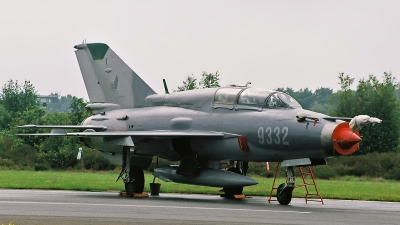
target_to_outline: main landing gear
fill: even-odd
[[[132,195],[135,193],[142,193],[144,188],[144,175],[143,171],[140,167],[136,166],[131,166],[130,170],[129,178],[124,180],[125,186],[125,190],[127,195]]]
[[[125,192],[127,196],[131,196],[137,194],[142,194],[144,187],[145,180],[144,177],[143,169],[139,166],[131,165],[130,154],[130,147],[128,146],[124,146],[123,151],[122,170],[117,180],[121,177],[125,184]]]
[[[237,186],[233,187],[223,187],[224,194],[222,195],[221,196],[221,197],[230,198],[237,198],[234,196],[242,195],[243,190],[243,186]],[[248,168],[248,162],[246,161],[237,161],[236,163],[236,167],[231,167],[226,171],[228,171],[246,176],[246,175]]]

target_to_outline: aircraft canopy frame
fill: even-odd
[[[259,88],[237,87],[223,87],[225,88],[220,88],[215,92],[214,99],[214,104],[231,105],[238,105],[251,107],[272,109],[277,108],[302,108],[300,104],[291,96],[285,93]]]

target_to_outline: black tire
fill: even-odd
[[[135,182],[129,182],[125,183],[125,191],[128,196],[134,195],[133,194],[134,192]]]
[[[144,189],[144,185],[145,181],[143,170],[141,167],[137,166],[131,166],[130,170],[130,177],[134,179],[134,181],[125,183],[125,190],[127,194],[127,195],[131,195],[134,193],[142,193]]]
[[[293,189],[292,188],[288,188],[284,189],[284,188],[286,185],[287,184],[283,183],[279,185],[277,189],[277,198],[278,202],[282,205],[288,205],[291,201],[292,197],[292,193]]]
[[[224,197],[229,198],[234,198],[234,195],[238,195],[242,194],[243,190],[243,186],[239,186],[235,187],[223,187],[223,190],[225,194]],[[237,168],[232,168],[234,167],[230,168],[229,167],[228,171],[233,172],[239,174],[241,174],[240,170]]]

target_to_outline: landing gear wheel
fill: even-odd
[[[223,190],[225,194],[224,197],[227,198],[234,198],[234,195],[241,195],[243,191],[243,186],[238,186],[236,187],[223,187]],[[239,174],[241,174],[240,170],[237,168],[231,167],[233,168],[229,168],[228,171],[233,172]]]
[[[130,196],[133,195],[135,184],[135,182],[129,182],[125,183],[125,189],[126,195]]]
[[[284,183],[283,183],[279,185],[277,189],[277,198],[278,202],[282,205],[288,205],[291,201],[292,197],[292,193],[293,189],[291,188],[285,188],[286,184]]]
[[[133,180],[133,182],[126,182],[125,185],[125,190],[127,194],[127,195],[131,195],[134,193],[142,193],[144,189],[144,185],[145,181],[143,170],[141,167],[137,166],[132,166],[130,169],[130,176]]]

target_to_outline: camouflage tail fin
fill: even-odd
[[[114,52],[108,45],[101,43],[87,43],[74,46],[76,55],[88,94],[89,98],[91,102],[100,102],[117,104],[124,108],[140,107],[144,106],[144,99],[151,94],[155,94],[154,90],[150,87],[121,59]]]

